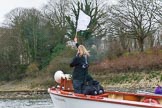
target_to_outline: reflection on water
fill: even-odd
[[[0,102],[0,108],[54,108],[52,101],[49,97],[48,99],[14,99],[16,100],[12,99],[1,99]]]

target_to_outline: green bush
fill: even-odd
[[[57,44],[56,48],[55,46],[53,50],[52,49],[53,54],[52,52],[52,58],[58,56],[59,56],[60,53],[65,49],[65,45],[63,44]]]
[[[22,80],[25,76],[26,65],[16,65],[14,66],[13,64],[11,67],[10,65],[10,70],[6,69],[9,67],[4,67],[2,71],[1,70],[0,80],[3,81],[19,80]]]
[[[69,66],[70,63],[72,59],[75,55],[76,54],[76,50],[69,47],[64,47],[64,48],[60,46],[55,49],[62,48],[62,50],[54,50],[58,53],[54,54],[53,58],[49,64],[47,68],[47,72],[52,73],[52,74],[58,70],[62,70],[66,72],[66,73],[70,73],[72,70]]]
[[[39,68],[37,67],[39,67],[38,63],[34,62],[32,63],[28,66],[26,70],[26,74],[30,77],[36,77],[37,73],[39,72]]]

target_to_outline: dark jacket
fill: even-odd
[[[85,78],[88,73],[88,67],[84,68],[82,66],[85,62],[85,57],[83,56],[80,57],[78,54],[77,56],[73,58],[72,62],[70,63],[70,67],[74,67],[73,73],[72,77],[73,75],[73,80],[78,80],[85,81]]]

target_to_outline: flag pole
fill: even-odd
[[[77,38],[77,31],[76,29],[75,38]]]
[[[74,41],[76,44],[78,40],[77,37],[77,29],[76,31],[74,39]]]

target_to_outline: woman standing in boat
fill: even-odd
[[[77,42],[77,38],[74,38],[74,42],[76,42],[76,45],[78,49],[76,56],[75,56],[70,64],[70,67],[74,67],[73,73],[72,77],[73,75],[73,84],[74,92],[77,93],[82,93],[82,88],[86,80],[86,76],[88,73],[88,69],[89,65],[88,64],[88,60],[87,60],[90,55],[86,48],[82,45],[79,45]]]

